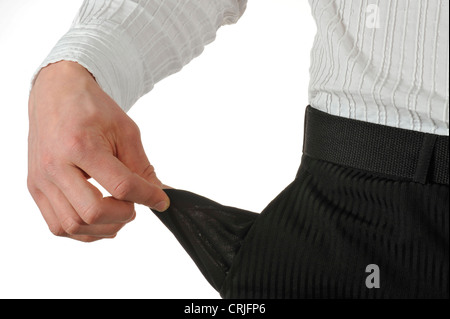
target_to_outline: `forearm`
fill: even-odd
[[[142,96],[150,91],[156,83],[165,77],[178,71],[203,51],[204,47],[215,39],[217,29],[224,24],[235,23],[245,10],[246,0],[114,0],[97,1],[93,0],[85,0],[69,31],[62,37],[36,72],[48,64],[63,60],[75,61],[85,67],[95,78],[104,91],[109,95],[126,111]]]

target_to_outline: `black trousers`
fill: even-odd
[[[449,218],[448,137],[405,130],[333,116],[308,106],[306,110],[304,147],[302,161],[295,179],[259,214],[225,206],[193,193],[181,190],[166,190],[172,202],[170,210],[163,213],[155,212],[174,234],[222,298],[449,298]]]

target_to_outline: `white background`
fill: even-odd
[[[227,205],[259,212],[294,178],[300,161],[303,133],[303,119],[307,98],[309,57],[315,31],[315,27],[307,0],[249,0],[247,11],[237,24],[220,28],[215,42],[207,46],[203,54],[188,65],[180,72],[165,79],[135,105],[128,114],[135,120],[141,129],[145,149],[161,180],[172,187],[187,189]],[[88,244],[52,236],[26,188],[28,119],[27,104],[30,77],[59,38],[66,32],[82,0],[0,0],[0,229],[0,298],[219,298],[218,294],[208,283],[172,235],[146,206],[137,206],[137,218],[120,232],[116,238]]]

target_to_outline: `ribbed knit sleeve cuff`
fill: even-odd
[[[102,26],[96,25],[91,26],[87,25],[72,27],[58,42],[47,57],[36,71],[33,77],[33,82],[41,69],[49,64],[64,60],[77,62],[84,67],[93,75],[100,86],[124,111],[128,111],[131,107],[144,93],[143,82],[144,84],[144,69],[141,58],[125,32],[109,31],[118,26],[108,26],[104,20]]]

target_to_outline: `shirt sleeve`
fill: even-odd
[[[67,33],[61,38],[34,74],[33,81],[41,69],[49,64],[64,60],[77,62],[91,72],[102,89],[115,100],[124,111],[128,111],[139,98],[149,92],[157,82],[179,70],[202,52],[205,46],[215,39],[217,30],[223,25],[236,23],[245,11],[247,0],[85,0]]]

